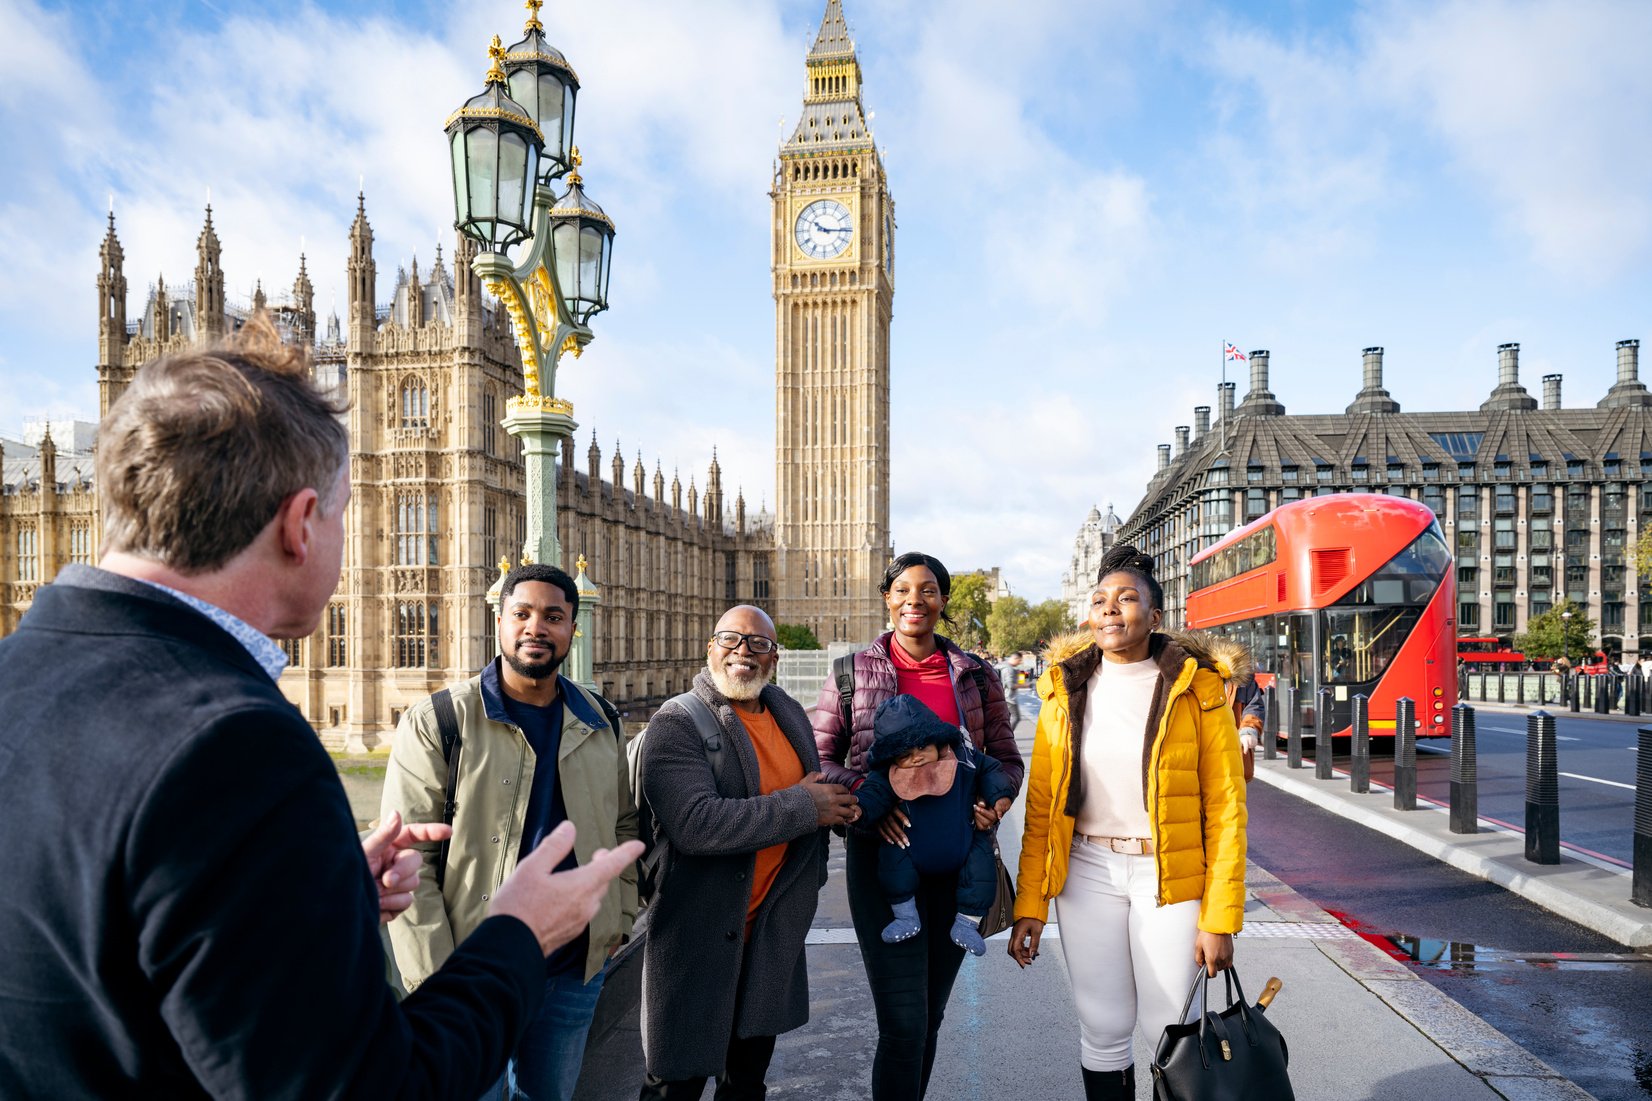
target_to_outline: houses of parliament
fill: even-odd
[[[558,536],[570,560],[581,555],[601,595],[594,617],[595,675],[600,689],[619,706],[644,710],[689,687],[717,616],[737,601],[763,605],[780,622],[809,626],[823,642],[869,640],[884,626],[875,586],[889,557],[889,338],[894,276],[894,205],[861,101],[861,70],[839,0],[830,0],[806,63],[806,93],[798,125],[777,155],[771,191],[773,292],[776,304],[776,513],[750,512],[712,455],[702,478],[646,468],[639,449],[629,463],[621,440],[605,453],[593,436],[583,456],[565,438],[558,473]],[[223,339],[263,308],[291,340],[311,346],[317,383],[347,398],[352,493],[340,586],[313,636],[284,643],[290,662],[280,685],[330,747],[368,748],[385,740],[404,707],[479,670],[495,654],[494,625],[485,598],[501,558],[518,554],[525,535],[524,479],[518,443],[501,427],[506,399],[522,390],[522,373],[507,312],[485,296],[471,266],[475,246],[460,236],[450,261],[399,269],[389,302],[379,302],[374,238],[364,197],[360,197],[349,237],[346,316],[319,321],[304,257],[289,292],[269,301],[260,285],[249,304],[227,301],[219,238],[207,207],[192,281],[171,289],[158,278],[141,304],[130,300],[123,249],[111,214],[97,270],[99,417],[104,416],[143,364],[158,356]],[[94,424],[33,423],[20,441],[0,441],[0,633],[13,631],[38,590],[67,562],[96,563],[100,532],[92,459]]]

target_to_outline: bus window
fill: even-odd
[[[1412,608],[1351,608],[1336,606],[1324,611],[1324,646],[1322,670],[1327,684],[1353,685],[1372,682],[1379,678],[1399,651],[1420,617],[1419,610]]]

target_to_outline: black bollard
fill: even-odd
[[[1289,768],[1298,769],[1302,768],[1302,720],[1301,709],[1298,697],[1300,691],[1293,686],[1288,691],[1288,716],[1287,763]]]
[[[1517,671],[1515,675],[1516,679],[1516,703],[1523,706],[1526,702],[1526,674],[1522,671]]]
[[[1540,710],[1527,717],[1527,739],[1525,855],[1529,862],[1551,865],[1559,863],[1559,822],[1556,720],[1548,712]]]
[[[1638,664],[1633,667],[1628,676],[1625,693],[1625,714],[1632,717],[1638,717],[1641,712],[1644,686],[1644,678]]]
[[[1402,697],[1396,702],[1395,723],[1394,806],[1398,810],[1416,810],[1416,735],[1414,703],[1409,697]]]
[[[1451,735],[1451,774],[1449,804],[1450,830],[1455,833],[1478,833],[1477,810],[1477,763],[1475,710],[1471,705],[1459,703],[1453,710],[1453,727]]]
[[[1595,714],[1607,714],[1609,709],[1608,703],[1611,692],[1609,677],[1603,674],[1591,675],[1591,693],[1593,700]]]
[[[1277,681],[1265,688],[1265,711],[1263,728],[1262,751],[1264,760],[1276,760],[1278,755],[1277,746],[1278,734],[1281,729],[1281,716],[1277,706],[1278,688]]]
[[[1362,694],[1356,694],[1352,701],[1352,719],[1350,765],[1350,790],[1355,793],[1370,793],[1370,753],[1368,699]]]
[[[1316,716],[1315,774],[1317,779],[1329,780],[1333,778],[1332,731],[1334,724],[1331,717],[1332,713],[1333,691],[1327,688],[1321,688],[1318,693],[1318,704]]]
[[[1458,668],[1459,694],[1459,698],[1467,698],[1469,693],[1469,678],[1468,669],[1466,664],[1460,664]]]
[[[1563,674],[1563,681],[1565,685],[1565,697],[1572,713],[1580,712],[1581,677],[1578,673]]]
[[[1632,902],[1641,906],[1652,907],[1652,729],[1639,727],[1633,842]]]
[[[1501,704],[1506,702],[1506,676],[1502,670],[1498,670],[1497,675],[1497,702]]]

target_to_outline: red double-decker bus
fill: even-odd
[[[1288,503],[1228,535],[1192,559],[1186,625],[1236,637],[1253,651],[1258,668],[1297,688],[1305,734],[1349,735],[1353,697],[1366,695],[1371,734],[1393,735],[1397,700],[1407,696],[1414,702],[1418,736],[1449,736],[1451,708],[1456,704],[1455,583],[1452,556],[1431,509],[1415,501],[1390,495],[1349,493],[1315,497]],[[1315,714],[1321,687],[1332,691],[1330,715]]]

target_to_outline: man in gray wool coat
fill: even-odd
[[[700,1098],[707,1077],[716,1077],[718,1101],[761,1099],[776,1036],[805,1024],[809,1016],[805,941],[827,873],[827,827],[857,819],[859,805],[844,786],[823,782],[811,727],[802,707],[770,683],[779,657],[775,627],[769,616],[754,606],[736,606],[723,615],[707,645],[707,668],[696,676],[692,692],[719,719],[724,759],[720,783],[691,716],[678,704],[668,704],[654,717],[641,747],[641,787],[666,850],[648,913],[642,988],[643,1041],[648,1071],[640,1097],[648,1101]]]

